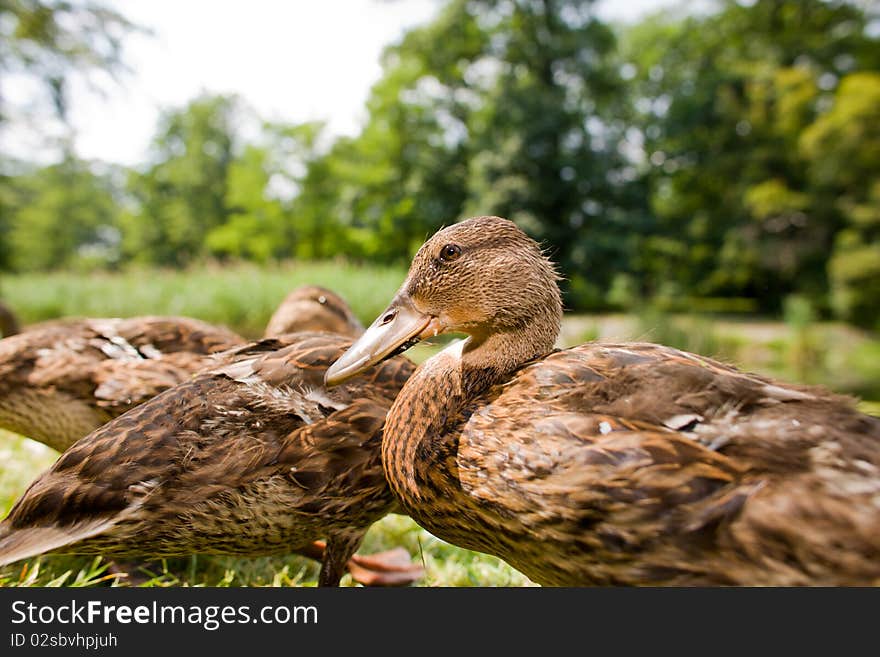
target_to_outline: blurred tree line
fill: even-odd
[[[383,75],[369,93],[366,122],[358,136],[329,140],[320,124],[286,125],[264,122],[237,97],[204,96],[162,113],[147,161],[132,170],[78,159],[70,148],[55,165],[40,167],[4,158],[0,190],[0,268],[7,270],[114,267],[130,262],[179,267],[211,257],[269,261],[293,257],[406,262],[429,233],[463,216],[500,213],[545,242],[566,276],[567,306],[578,310],[627,309],[646,303],[669,309],[778,312],[789,298],[808,301],[817,312],[878,329],[880,318],[880,18],[859,3],[812,0],[721,1],[710,13],[666,12],[626,27],[603,24],[587,0],[449,0],[432,23],[412,30],[383,53]],[[65,2],[19,0],[0,5],[0,12],[18,20],[0,20],[9,43],[24,44],[33,32],[51,46],[52,29],[27,27],[24,8],[44,8],[50,17]],[[108,60],[86,59],[91,66],[115,67],[116,50],[96,47]],[[120,16],[105,17],[115,30],[133,28]],[[0,68],[15,58],[1,50]]]

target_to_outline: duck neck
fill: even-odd
[[[441,490],[449,485],[449,480],[441,486],[438,478],[457,479],[456,455],[461,424],[466,421],[473,404],[494,385],[504,381],[523,364],[552,351],[559,323],[553,330],[530,330],[475,336],[447,348],[420,366],[401,391],[387,416],[382,449],[387,478],[391,487],[413,514],[413,506],[431,495],[431,489]]]
[[[530,328],[508,332],[495,332],[485,336],[473,335],[464,344],[461,355],[462,378],[465,383],[464,390],[470,396],[480,395],[486,388],[503,379],[530,360],[547,354],[552,350],[558,330],[558,326],[552,331],[534,331]]]

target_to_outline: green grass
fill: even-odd
[[[62,272],[9,275],[2,278],[2,297],[25,323],[67,316],[115,316],[124,317],[149,314],[187,315],[227,326],[247,337],[259,337],[271,314],[290,290],[302,284],[317,284],[330,288],[345,298],[362,321],[372,321],[385,307],[406,274],[405,268],[362,266],[340,262],[291,263],[269,267],[240,264],[227,266],[211,265],[186,271],[137,269],[116,273],[75,274]]]
[[[359,266],[342,263],[296,263],[262,269],[251,265],[215,266],[184,272],[143,270],[85,275],[60,273],[7,276],[3,279],[3,298],[27,323],[62,316],[129,316],[147,314],[183,314],[226,325],[248,337],[257,337],[276,306],[292,287],[307,283],[326,285],[346,298],[362,321],[369,322],[383,309],[405,276],[405,269]],[[567,346],[590,340],[644,340],[668,344],[732,362],[741,368],[794,382],[821,383],[836,391],[860,395],[864,411],[880,415],[880,392],[880,339],[842,324],[814,322],[773,322],[756,319],[648,313],[640,315],[567,316],[560,342]],[[527,578],[498,559],[456,548],[431,536],[406,517],[389,516],[371,528],[360,551],[367,554],[403,545],[427,570],[420,586],[492,585],[505,586],[531,585]],[[319,565],[302,557],[242,559],[200,556],[148,564],[149,572],[140,572],[142,586],[244,586],[315,585]],[[48,556],[0,569],[0,586],[70,586],[123,585],[127,582],[108,572],[108,562],[84,557]],[[42,445],[0,430],[0,512],[4,515],[36,475],[53,463],[58,454]],[[422,345],[409,352],[419,363],[437,349]],[[353,584],[347,575],[342,584]]]

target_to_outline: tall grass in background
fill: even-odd
[[[259,266],[242,263],[226,266],[215,264],[184,270],[131,269],[120,272],[97,272],[89,274],[57,272],[8,275],[3,278],[2,292],[4,299],[26,323],[67,316],[122,317],[150,314],[185,315],[224,325],[249,337],[259,336],[276,307],[290,290],[302,284],[317,284],[330,288],[347,300],[362,321],[370,321],[381,312],[406,275],[406,268],[362,265],[335,262],[296,262],[273,266]]]

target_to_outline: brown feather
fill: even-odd
[[[61,319],[33,325],[22,335],[0,341],[0,427],[40,441],[60,451],[113,418],[181,382],[212,363],[214,355],[245,342],[243,338],[226,329],[185,317],[146,316],[124,319]],[[300,287],[291,292],[275,313],[266,330],[266,336],[303,331],[329,331],[344,335],[355,335],[364,330],[342,299],[327,289],[309,285]]]
[[[128,319],[90,319],[54,321],[35,326],[21,334],[0,340],[0,427],[37,439],[60,451],[110,419],[177,383],[184,381],[205,365],[205,358],[244,342],[243,338],[225,329],[189,318],[148,316]]]

